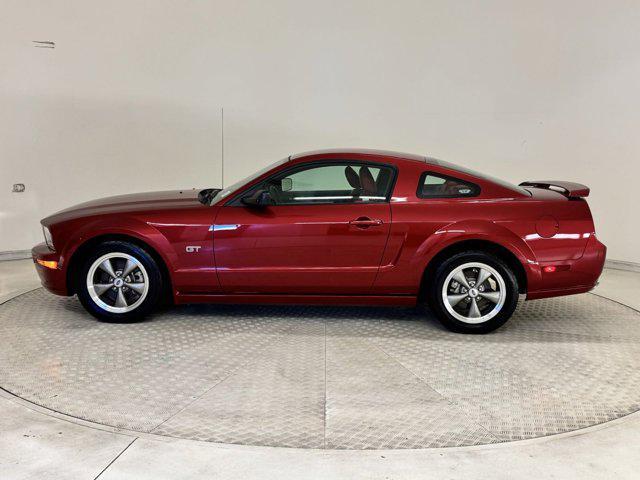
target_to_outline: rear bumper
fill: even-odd
[[[606,257],[606,246],[591,234],[581,258],[574,260],[555,262],[549,262],[548,264],[559,267],[557,271],[545,274],[544,269],[547,263],[540,264],[542,279],[540,283],[541,288],[527,293],[527,300],[546,298],[567,295],[583,293],[590,291],[596,286],[603,269]]]
[[[69,295],[66,283],[66,273],[61,264],[59,263],[57,268],[48,268],[38,263],[38,260],[49,262],[51,261],[60,262],[60,257],[59,254],[50,250],[44,242],[34,246],[31,252],[35,267],[42,284],[46,289],[55,294],[65,296]]]

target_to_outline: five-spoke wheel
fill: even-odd
[[[472,262],[458,266],[448,275],[443,284],[442,293],[445,306],[450,314],[462,322],[474,324],[485,322],[500,312],[506,298],[505,283],[502,277],[495,269],[484,263]]]
[[[94,261],[88,272],[86,280],[88,292],[95,303],[107,311],[115,313],[124,313],[134,310],[146,297],[149,287],[147,272],[141,262],[131,255],[121,252],[112,252],[104,255]]]
[[[433,277],[428,279],[428,303],[445,327],[453,331],[465,333],[487,333],[499,327],[509,319],[515,309],[518,299],[518,286],[516,277],[510,267],[500,258],[482,251],[472,251],[457,254],[441,262],[435,270]]]
[[[110,241],[100,244],[86,256],[84,263],[77,275],[76,291],[80,300],[87,310],[101,320],[117,322],[126,322],[138,320],[150,311],[157,304],[162,287],[162,276],[155,260],[146,250],[134,244],[120,241]]]

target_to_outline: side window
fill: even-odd
[[[348,203],[364,203],[387,202],[393,178],[393,168],[383,165],[378,165],[351,163],[346,163],[309,166],[274,177],[266,181],[262,188],[267,189],[273,202],[277,205]]]
[[[430,172],[424,172],[420,179],[416,195],[420,198],[447,198],[470,197],[476,196],[480,193],[480,189],[477,185],[456,178]]]

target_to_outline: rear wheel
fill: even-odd
[[[119,241],[111,241],[101,244],[86,257],[76,279],[76,291],[81,302],[87,311],[100,320],[111,322],[133,322],[141,319],[157,305],[162,287],[162,276],[155,260],[141,247],[127,242]]]
[[[512,316],[518,301],[518,286],[516,277],[510,268],[499,258],[481,251],[471,251],[457,254],[441,263],[435,270],[434,281],[430,283],[428,294],[429,305],[446,328],[452,331],[462,333],[488,333],[500,327]]]

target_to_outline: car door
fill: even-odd
[[[239,197],[220,209],[213,226],[215,259],[219,280],[224,293],[292,294],[368,294],[377,274],[390,229],[391,218],[389,200],[396,169],[388,165],[336,161],[321,164],[315,163],[299,165],[273,176],[244,193],[243,197],[268,192],[271,204],[264,206],[246,206]]]

